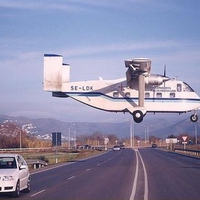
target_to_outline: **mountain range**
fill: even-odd
[[[91,134],[97,132],[101,133],[105,135],[105,138],[109,134],[114,134],[120,138],[126,138],[130,137],[130,130],[131,122],[127,121],[128,122],[114,123],[106,123],[76,122],[72,123],[66,122],[51,118],[38,118],[34,119],[26,117],[21,117],[23,116],[16,117],[4,115],[0,115],[0,124],[2,124],[6,121],[10,121],[17,124],[17,125],[27,129],[32,135],[37,136],[41,136],[47,135],[51,136],[52,132],[61,132],[64,137],[66,137],[70,134],[76,133],[76,135],[81,134]],[[179,134],[191,135],[195,134],[195,130],[198,134],[199,130],[199,123],[191,123],[188,116],[184,118],[182,117],[171,118],[167,117],[151,117],[143,122],[138,124],[132,122],[132,127],[134,131],[134,135],[144,139],[146,132],[149,136],[153,136],[164,139],[170,135],[181,135]]]

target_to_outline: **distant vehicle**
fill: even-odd
[[[115,151],[117,151],[121,149],[120,146],[114,146],[113,149]]]
[[[152,146],[152,148],[156,148],[157,146],[157,144],[153,143]]]
[[[123,144],[121,144],[120,147],[121,149],[125,149],[125,145]]]
[[[70,82],[70,64],[63,64],[63,58],[61,55],[49,54],[44,54],[44,66],[43,89],[44,91],[51,92],[53,97],[65,98],[69,97],[91,107],[110,112],[120,112],[124,113],[128,112],[133,116],[133,120],[137,123],[142,122],[144,117],[147,113],[184,113],[194,111],[190,118],[191,122],[197,122],[198,120],[197,112],[200,107],[200,98],[196,92],[186,83],[175,78],[170,79],[170,78],[166,76],[166,68],[164,68],[164,75],[156,74],[151,74],[151,60],[147,58],[137,58],[129,60],[125,60],[126,76],[127,77],[113,80],[104,80],[100,77],[98,80]],[[81,73],[81,68],[80,70],[74,73]]]
[[[19,197],[20,193],[20,191],[24,190],[24,192],[30,192],[30,185],[31,179],[28,166],[26,162],[22,156],[17,154],[0,154],[0,189],[1,187],[0,193],[11,193],[13,197]]]
[[[91,146],[89,145],[84,145],[84,149],[91,149]]]

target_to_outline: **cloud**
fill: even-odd
[[[181,58],[182,59],[181,61],[185,60],[186,61],[188,60],[199,61],[199,58],[200,50],[196,48],[196,42],[194,45],[192,41],[183,41],[185,42],[169,40],[167,41],[161,41],[157,40],[159,41],[147,41],[124,43],[107,44],[103,45],[84,46],[80,46],[73,48],[64,49],[60,49],[60,52],[63,52],[63,56],[65,56],[69,58],[72,57],[89,56],[101,54],[126,52],[129,51],[133,53],[134,52],[149,52],[145,54],[156,54],[158,55],[158,59],[161,60],[165,61],[169,59],[169,58],[173,58],[174,61]]]
[[[134,12],[138,12],[143,10],[143,8],[147,8],[152,7],[157,9],[160,11],[164,9],[165,10],[169,8],[174,10],[175,5],[171,6],[169,2],[167,3],[163,1],[152,0],[150,3],[148,1],[140,0],[123,0],[125,1],[116,0],[113,4],[113,1],[107,0],[100,0],[102,1],[94,0],[57,0],[56,2],[52,0],[46,0],[42,1],[38,0],[31,1],[21,0],[1,0],[0,3],[0,7],[10,9],[10,8],[28,10],[53,10],[67,11],[74,12],[92,11],[95,12],[100,9],[118,9],[123,10],[125,9],[131,11],[135,8],[141,8],[139,9],[134,9]]]

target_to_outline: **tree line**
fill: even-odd
[[[34,136],[29,134],[26,130],[24,130],[15,123],[9,122],[7,122],[0,125],[0,149],[11,148],[39,148],[52,147],[52,141],[50,140],[44,140],[38,139]],[[116,135],[111,133],[111,134],[106,135],[102,133],[98,132],[93,132],[95,133],[87,134],[81,134],[76,137],[76,141],[71,141],[71,146],[80,145],[80,146],[84,145],[97,146],[103,146],[105,143],[105,138],[108,138],[108,145],[112,146],[121,144],[125,144],[128,148],[130,145],[130,138],[120,138]],[[150,136],[147,141],[142,140],[141,138],[135,135],[134,140],[134,146],[144,143],[147,144],[155,143],[160,144],[158,143],[162,140],[154,136]],[[188,140],[191,144],[195,144],[195,140],[194,136],[188,136]],[[189,135],[187,134],[181,134],[177,137],[180,142],[182,137],[184,135]],[[63,146],[66,146],[70,143],[66,141],[65,144],[63,141]],[[162,142],[163,145],[165,142],[163,139]]]
[[[16,123],[11,122],[7,122],[0,125],[0,149],[11,148],[36,148],[47,147],[51,147],[51,141],[47,141],[39,140],[35,137],[29,134],[24,130],[20,127],[15,124]]]

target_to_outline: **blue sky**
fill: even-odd
[[[115,122],[124,121],[131,115],[109,113],[91,108],[69,99],[61,99],[51,97],[51,93],[43,92],[42,88],[43,70],[43,54],[48,53],[62,54],[64,58],[64,62],[71,64],[71,81],[88,80],[96,79],[100,76],[106,79],[112,79],[125,77],[125,73],[124,60],[139,57],[149,57],[152,61],[152,73],[158,73],[162,74],[164,65],[167,65],[167,75],[172,78],[176,76],[181,80],[185,81],[200,95],[200,20],[200,0],[100,0],[102,1],[94,0],[36,0],[32,1],[24,0],[0,0],[0,7],[0,83],[1,87],[0,106],[0,114],[16,116],[25,116],[33,118],[44,117],[51,117],[69,122],[84,121],[106,122],[105,121]]]

